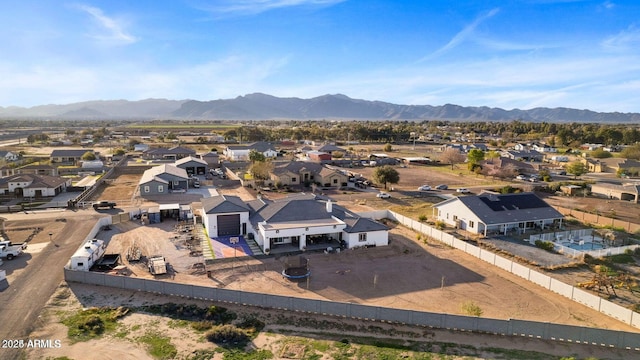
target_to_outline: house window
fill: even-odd
[[[337,184],[338,180],[337,179],[333,179],[333,184]]]
[[[150,186],[144,186],[144,191],[145,193],[149,193],[150,191]]]
[[[163,193],[161,192],[165,192],[164,191],[163,185],[158,185],[158,192]]]
[[[474,221],[469,221],[469,226],[470,228],[474,228]]]
[[[292,177],[291,180],[292,183],[295,183],[297,178],[296,177]]]
[[[366,242],[367,240],[367,233],[359,233],[359,242]]]
[[[457,221],[458,220],[458,216],[456,215],[453,216],[453,221]]]
[[[83,267],[84,266],[83,262],[78,262],[80,263],[77,263],[78,268],[79,267]]]
[[[278,238],[272,238],[270,239],[273,244],[279,244],[284,243],[284,238],[280,237],[276,237]]]

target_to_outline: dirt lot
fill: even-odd
[[[134,193],[142,175],[143,174],[122,174],[107,183],[109,185],[102,186],[96,191],[92,197],[95,200],[105,200],[114,201],[117,203],[130,203]]]
[[[159,279],[225,288],[318,299],[322,299],[464,315],[462,304],[471,300],[483,310],[483,317],[506,319],[513,318],[638,332],[638,330],[555,294],[538,288],[520,278],[500,270],[488,267],[480,260],[437,243],[417,243],[413,232],[401,227],[392,230],[390,246],[346,251],[339,254],[307,253],[313,274],[309,283],[284,280],[280,273],[285,263],[297,261],[297,257],[273,257],[262,260],[239,258],[231,262],[218,262],[208,267],[213,273],[212,279],[206,277],[204,270],[192,267],[202,259],[190,255],[190,250],[183,242],[175,240],[174,224],[170,221],[148,227],[129,222],[100,233],[100,237],[109,240],[107,253],[123,253],[132,244],[139,246],[144,253],[160,253],[167,257],[173,271]],[[30,352],[28,357],[66,356],[79,359],[89,351],[103,351],[112,359],[150,359],[142,345],[133,340],[155,328],[172,338],[180,354],[186,355],[197,349],[212,347],[193,333],[166,318],[136,313],[123,319],[122,324],[129,333],[125,338],[108,337],[74,344],[66,337],[67,328],[59,323],[59,316],[91,306],[137,306],[178,300],[162,296],[75,284],[68,288],[63,285],[51,299],[41,319],[45,320],[31,338],[62,339],[61,349],[41,349]],[[569,344],[532,342],[528,339],[517,340],[485,335],[469,335],[439,331],[425,335],[424,330],[393,326],[393,332],[407,331],[422,339],[428,338],[432,341],[457,342],[479,346],[539,350],[559,355],[578,354],[583,358],[589,356],[617,359],[629,358],[627,354],[608,349],[574,346]],[[281,351],[282,336],[266,332],[253,342],[253,347]],[[133,272],[130,276],[151,277],[142,264],[127,264]],[[288,330],[297,334],[314,333],[317,329],[296,326]],[[270,324],[266,331],[288,331],[282,325]],[[277,311],[269,316],[296,316],[290,313],[277,315]],[[353,320],[341,320],[342,327]],[[317,315],[317,321],[328,321]],[[208,303],[185,300],[204,305]],[[254,311],[246,308],[237,311]]]
[[[352,250],[332,255],[308,253],[313,274],[310,284],[293,282],[283,279],[280,273],[287,262],[297,261],[297,258],[273,257],[262,260],[250,258],[239,258],[231,262],[217,262],[207,267],[213,274],[212,279],[207,278],[202,269],[194,268],[194,264],[202,262],[202,258],[190,256],[190,249],[180,242],[175,241],[172,225],[167,223],[143,227],[133,223],[116,226],[123,232],[112,234],[106,253],[123,253],[134,242],[146,255],[160,253],[166,257],[175,271],[163,278],[179,281],[225,288],[348,302],[457,314],[462,314],[461,305],[466,301],[475,301],[483,310],[483,316],[504,319],[513,318],[636,331],[632,328],[555,294],[532,287],[529,283],[505,272],[488,267],[482,261],[436,243],[416,244],[414,232],[399,227],[392,231],[390,246],[371,249]],[[136,276],[151,277],[142,265],[130,265]]]

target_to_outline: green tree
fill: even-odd
[[[566,171],[571,174],[573,174],[576,178],[586,173],[587,173],[587,169],[585,165],[581,162],[577,161],[579,162],[574,162],[566,166]]]
[[[264,154],[254,149],[252,149],[249,153],[249,159],[252,163],[261,162],[265,162],[266,160],[266,158]]]
[[[85,161],[91,161],[96,160],[96,157],[94,153],[90,151],[86,151],[82,156],[81,159]]]
[[[125,154],[126,153],[125,149],[119,148],[115,150],[113,154],[116,156],[121,156]]]
[[[253,176],[253,178],[257,180],[261,183],[265,180],[269,179],[271,171],[273,170],[273,164],[269,161],[256,161],[251,165],[249,169],[249,173]]]
[[[399,174],[396,169],[388,165],[376,168],[373,173],[373,180],[377,183],[384,184],[385,191],[387,188],[387,183],[396,184],[399,182]]]
[[[343,158],[345,154],[342,152],[338,151],[334,151],[333,153],[332,151],[332,158],[338,159]]]
[[[467,159],[470,164],[474,164],[475,165],[480,164],[480,162],[484,160],[485,156],[485,154],[482,150],[478,149],[472,149],[468,152],[467,157]]]
[[[383,148],[383,151],[388,152],[394,151],[393,150],[393,148],[391,144],[390,143],[386,143]]]
[[[172,132],[169,132],[166,136],[165,138],[168,140],[173,140],[177,139],[177,135]]]
[[[613,156],[610,152],[606,151],[601,148],[597,148],[599,149],[594,150],[590,153],[591,157],[600,159],[605,158],[609,158]]]

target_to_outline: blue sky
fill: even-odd
[[[339,93],[355,98],[401,104],[483,106],[504,108],[565,107],[603,111],[640,112],[640,1],[603,0],[597,1],[563,0],[479,1],[305,0],[128,0],[90,1],[26,0],[0,2],[0,106],[28,106],[98,100],[162,98],[206,100],[225,99],[256,92],[277,96],[306,98]]]

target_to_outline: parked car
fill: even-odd
[[[435,189],[440,190],[446,190],[448,189],[448,185],[444,184],[440,184],[436,186]]]
[[[515,179],[519,180],[523,180],[523,181],[527,180],[527,176],[522,174],[519,175],[515,177],[517,178]]]
[[[466,188],[458,188],[456,191],[456,192],[461,193],[470,193],[470,190]]]
[[[193,185],[194,188],[200,188],[200,182],[194,182]]]
[[[381,192],[376,195],[379,198],[386,199],[391,197],[391,195],[390,194],[383,192]]]
[[[423,185],[418,188],[419,191],[428,191],[432,190],[431,186],[427,185]]]

